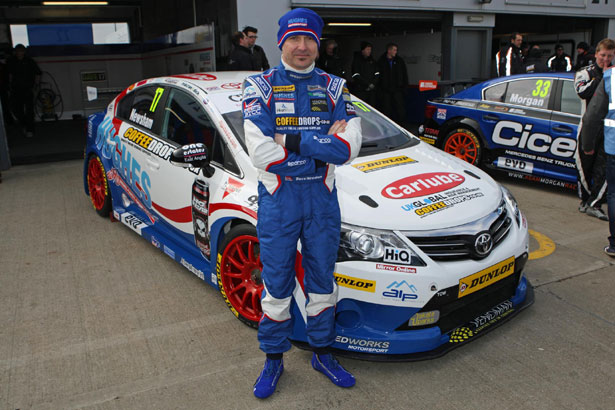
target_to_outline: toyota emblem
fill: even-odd
[[[474,245],[475,250],[478,256],[484,257],[484,256],[488,255],[491,250],[493,246],[493,242],[491,234],[487,232],[478,235],[475,240]]]

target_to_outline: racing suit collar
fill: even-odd
[[[281,58],[281,63],[284,68],[286,75],[294,79],[302,80],[311,78],[314,72],[315,62],[313,63],[307,68],[303,70],[298,70],[293,68],[289,65]]]

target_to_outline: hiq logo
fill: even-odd
[[[418,298],[418,289],[404,280],[400,282],[395,281],[387,286],[388,291],[383,291],[382,296],[389,298],[398,299],[402,301],[409,300],[414,300]],[[409,293],[409,291],[413,293]]]
[[[392,247],[384,247],[384,254],[383,261],[388,262],[406,264],[411,264],[411,254],[408,250],[404,249],[400,249]]]

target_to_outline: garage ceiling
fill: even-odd
[[[130,21],[138,15],[143,2],[142,0],[108,0],[110,5],[104,6],[43,6],[41,0],[5,0],[0,3],[0,20],[9,24],[41,23],[84,22],[105,22]]]

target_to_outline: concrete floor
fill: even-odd
[[[348,391],[336,387],[309,366],[310,353],[295,349],[285,356],[285,372],[273,397],[262,402],[252,396],[252,385],[264,361],[253,330],[240,323],[229,311],[217,292],[124,226],[97,216],[83,191],[81,160],[14,167],[3,173],[0,196],[0,409],[321,409],[325,408],[358,409],[612,409],[614,401],[615,359],[615,261],[602,253],[608,233],[607,223],[578,213],[574,194],[510,180],[502,181],[516,196],[532,228],[554,240],[556,251],[544,258],[529,261],[525,272],[536,287],[536,303],[509,323],[437,360],[411,363],[374,363],[346,359],[341,362],[357,376],[357,385]],[[539,245],[532,239],[531,251]]]

